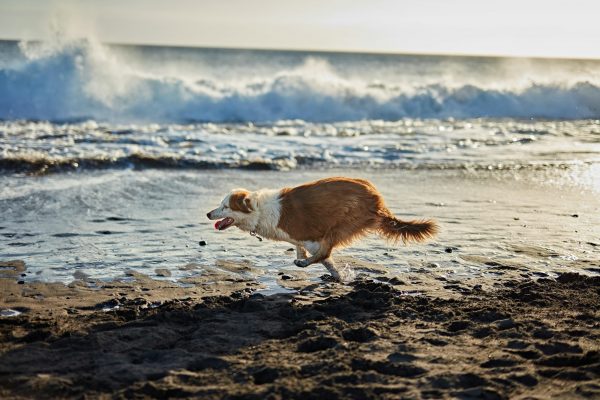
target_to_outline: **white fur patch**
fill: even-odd
[[[211,215],[212,219],[218,219],[228,217],[233,217],[232,211],[228,207],[231,194],[228,194],[222,201],[219,207],[211,212]]]
[[[269,239],[286,241],[294,243],[286,232],[278,228],[281,213],[280,190],[261,190],[253,193],[250,197],[256,200],[258,218],[256,226],[256,232]]]
[[[249,193],[252,209],[251,213],[235,213],[235,225],[242,230],[249,232],[253,232],[267,239],[287,241],[294,244],[298,244],[291,239],[287,233],[277,227],[281,215],[280,190],[263,189],[258,191]]]
[[[320,247],[320,243],[312,241],[306,241],[304,242],[303,243],[303,247],[312,255],[316,254],[319,251]]]

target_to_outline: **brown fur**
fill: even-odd
[[[229,201],[229,207],[234,211],[239,211],[245,213],[250,213],[253,209],[251,205],[251,201],[248,196],[250,192],[241,190],[235,192],[231,194]]]
[[[422,241],[434,235],[437,231],[437,225],[431,221],[400,221],[388,210],[382,197],[373,185],[367,180],[336,177],[316,181],[293,188],[286,188],[281,191],[281,212],[278,227],[287,233],[292,239],[300,241],[312,241],[320,243],[320,251],[311,257],[311,262],[318,262],[328,259],[334,248],[350,244],[354,240],[370,232],[376,232],[388,239],[395,241]]]

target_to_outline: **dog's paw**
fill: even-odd
[[[305,259],[296,259],[295,261],[294,259],[294,264],[299,267],[303,268],[308,266],[309,264],[309,262]]]

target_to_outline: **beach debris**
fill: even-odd
[[[576,218],[580,217],[579,216],[578,214],[572,214],[571,217]]]
[[[452,253],[453,251],[453,249],[449,247],[447,247],[446,249],[445,247],[445,252],[448,253]]]
[[[94,306],[89,308],[103,311],[106,312],[118,309],[120,306],[120,301],[117,299],[112,299],[107,301],[99,303]]]
[[[261,243],[263,240],[263,238],[259,236],[256,232],[257,231],[250,231],[250,236],[256,237]]]
[[[203,240],[200,240],[199,243],[200,246],[206,246],[207,244],[207,242]]]
[[[440,268],[440,265],[438,263],[432,262],[433,263],[428,263],[426,266],[426,268]]]

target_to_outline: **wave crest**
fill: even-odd
[[[493,89],[467,84],[451,87],[441,83],[403,87],[362,80],[350,80],[338,76],[324,60],[309,57],[302,66],[282,71],[268,78],[239,81],[221,81],[211,78],[192,80],[176,76],[160,76],[136,70],[114,57],[109,48],[89,41],[58,46],[33,48],[21,45],[24,61],[20,66],[0,69],[0,119],[64,120],[92,119],[101,120],[126,120],[168,122],[204,121],[209,122],[263,122],[294,119],[317,122],[352,121],[369,119],[396,120],[407,118],[463,118],[496,117],[566,119],[600,118],[600,85],[587,81],[571,83],[533,84],[524,88]]]

